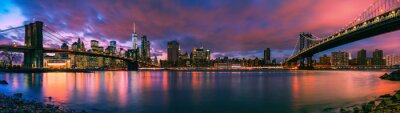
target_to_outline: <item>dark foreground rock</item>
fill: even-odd
[[[341,108],[340,111],[342,113],[400,113],[400,90],[393,94],[394,95],[389,94],[383,95],[378,98],[375,100],[356,106],[344,108]]]
[[[395,71],[389,74],[386,73],[382,76],[380,78],[385,80],[400,81],[400,70],[396,70],[398,71]]]
[[[54,105],[46,104],[46,105],[42,103],[34,101],[30,101],[22,99],[22,98],[4,95],[5,94],[0,94],[0,113],[79,113],[73,110],[69,110],[63,109],[59,107]],[[84,111],[80,112],[83,113],[84,113]]]
[[[5,80],[0,80],[0,84],[8,85],[7,84],[9,83]]]

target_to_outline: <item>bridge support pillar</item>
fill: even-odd
[[[300,58],[299,63],[299,67],[297,68],[301,69],[304,69],[305,67],[305,59],[304,58]]]
[[[130,61],[126,61],[127,65],[128,72],[129,71],[138,71],[139,69],[139,62],[137,61],[132,62]]]
[[[313,65],[313,61],[312,56],[308,56],[306,57],[300,58],[300,64],[298,68],[298,69],[303,70],[310,70],[314,69]]]
[[[311,70],[314,69],[313,65],[313,61],[312,56],[310,56],[305,59],[307,59],[307,63],[306,68],[307,69]]]
[[[43,48],[43,36],[42,32],[43,28],[43,22],[37,21],[36,22],[25,25],[25,45],[30,48],[32,49],[32,51],[24,52],[24,56],[23,67],[26,68],[30,69],[33,68],[43,68],[44,61]]]

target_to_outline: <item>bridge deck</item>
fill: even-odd
[[[344,30],[321,41],[302,51],[294,55],[285,61],[288,62],[296,61],[300,58],[311,56],[322,51],[323,51],[336,47],[353,42],[374,36],[394,31],[400,29],[400,8],[393,10],[366,21]]]

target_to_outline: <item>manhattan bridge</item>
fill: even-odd
[[[313,55],[326,50],[357,41],[364,39],[398,30],[400,29],[400,0],[377,0],[372,4],[362,13],[346,26],[341,29],[337,32],[329,36],[320,38],[310,33],[301,33],[292,54],[289,58],[284,61],[284,65],[289,67],[298,66],[299,69],[313,69]]]

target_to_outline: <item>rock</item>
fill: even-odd
[[[20,98],[22,97],[22,93],[17,93],[13,94],[13,96]]]
[[[7,84],[9,83],[5,80],[0,80],[0,84],[8,85]]]
[[[340,111],[340,113],[352,113],[350,111],[343,108],[341,108]]]
[[[370,112],[374,110],[376,106],[375,107],[375,102],[373,101],[368,102],[370,103],[364,103],[362,106],[362,110],[365,112]]]
[[[393,71],[392,73],[388,74],[386,73],[382,76],[380,78],[385,80],[400,81],[400,70],[396,70],[398,71]]]
[[[361,108],[355,107],[354,106],[353,111],[355,113],[360,113],[361,112],[360,109]]]

